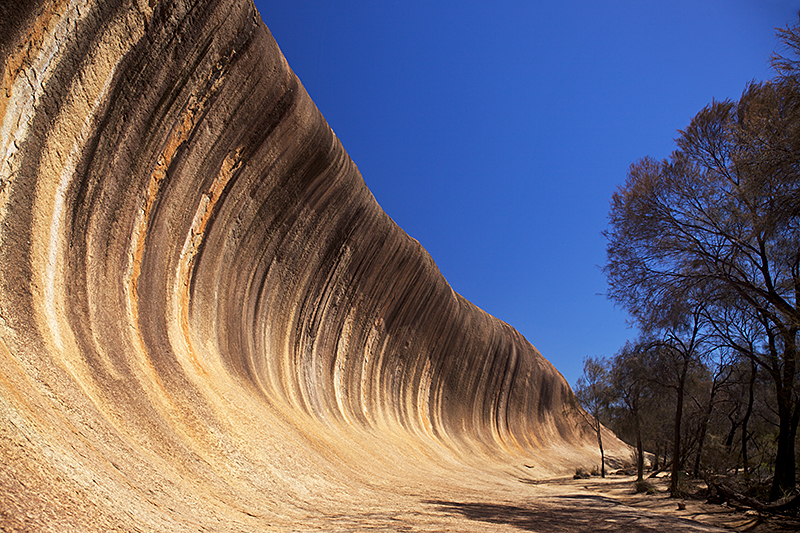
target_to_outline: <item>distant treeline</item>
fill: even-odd
[[[777,31],[782,48],[770,58],[777,75],[770,81],[749,83],[738,101],[714,101],[699,112],[679,135],[676,150],[664,161],[647,157],[632,164],[625,183],[613,194],[606,237],[609,297],[628,311],[642,335],[624,346],[612,359],[587,359],[575,393],[588,412],[639,449],[654,453],[653,468],[670,467],[672,494],[678,493],[681,475],[702,476],[738,473],[751,480],[770,483],[769,500],[776,500],[796,489],[798,451],[796,434],[800,417],[800,394],[798,348],[800,281],[800,22]]]

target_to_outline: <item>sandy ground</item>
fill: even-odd
[[[533,487],[529,504],[502,504],[483,502],[430,502],[441,512],[448,513],[486,524],[489,531],[501,526],[512,526],[513,530],[530,531],[542,533],[577,531],[615,531],[619,533],[653,531],[696,531],[700,532],[733,531],[760,533],[770,531],[800,531],[800,521],[781,518],[752,516],[723,505],[706,504],[704,500],[677,500],[669,497],[666,480],[651,480],[657,491],[655,495],[635,494],[633,490],[634,477],[609,476],[605,479],[596,478],[576,480],[569,478],[542,480],[519,480]],[[685,510],[678,510],[678,501],[685,504]]]
[[[659,532],[736,532],[758,533],[792,531],[800,531],[800,521],[794,519],[752,516],[726,506],[707,504],[702,500],[679,500],[670,498],[665,480],[654,480],[657,493],[650,495],[633,493],[634,477],[610,476],[605,479],[595,478],[579,480],[561,478],[542,480],[518,479],[518,489],[487,491],[479,498],[479,491],[444,498],[414,498],[411,494],[386,501],[364,505],[362,513],[352,513],[353,509],[306,522],[291,531],[331,531],[342,532],[371,531],[447,532],[508,532],[565,533],[606,531],[618,533]],[[678,502],[685,504],[685,509],[678,510]]]

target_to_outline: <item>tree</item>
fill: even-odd
[[[722,402],[726,408],[725,415],[729,425],[729,429],[724,439],[724,446],[729,456],[733,455],[735,438],[737,430],[741,432],[740,441],[740,456],[743,473],[748,477],[750,468],[748,443],[750,439],[750,420],[754,411],[758,366],[752,359],[743,358],[732,363],[733,376],[724,389]]]
[[[727,448],[731,450],[736,429],[741,425],[741,455],[743,471],[747,474],[749,469],[748,445],[749,435],[749,422],[752,415],[755,401],[755,390],[759,367],[771,368],[770,375],[781,375],[781,358],[775,347],[774,333],[770,328],[769,322],[760,312],[737,299],[735,295],[719,300],[712,310],[713,316],[710,322],[713,326],[719,343],[729,348],[748,363],[738,365],[732,360],[731,367],[740,377],[732,381],[739,384],[738,391],[728,390],[728,403],[732,404],[733,410],[728,413],[728,418],[731,424],[730,430],[725,440]]]
[[[617,395],[618,401],[632,422],[636,450],[637,468],[637,482],[643,482],[644,466],[644,450],[642,430],[642,412],[647,390],[647,384],[649,375],[645,358],[650,345],[646,340],[634,344],[628,343],[616,354],[611,363],[610,378],[612,389]]]
[[[576,398],[585,411],[584,418],[596,434],[601,457],[601,476],[605,478],[605,465],[601,431],[603,426],[600,420],[609,403],[608,362],[605,358],[597,358],[585,357],[583,373],[578,379],[575,394]]]
[[[714,102],[699,112],[677,139],[678,149],[665,161],[644,158],[631,166],[625,183],[613,196],[609,219],[606,274],[609,282],[609,296],[636,316],[652,317],[669,308],[676,296],[701,292],[710,304],[732,294],[762,317],[772,335],[775,363],[764,367],[775,383],[779,423],[778,447],[771,498],[775,499],[795,487],[795,439],[800,413],[797,383],[800,275],[800,92],[789,81],[750,83],[739,101]]]
[[[709,429],[709,425],[721,391],[724,387],[728,386],[733,370],[730,364],[730,351],[725,347],[716,346],[709,350],[706,362],[704,366],[707,374],[705,386],[700,388],[699,392],[707,397],[699,399],[692,398],[701,410],[701,414],[697,434],[697,447],[692,474],[694,478],[699,478],[702,463],[704,448]]]
[[[673,497],[680,497],[679,478],[683,460],[682,435],[683,414],[689,373],[699,362],[704,341],[703,328],[703,301],[693,301],[675,296],[663,307],[669,310],[662,322],[660,328],[662,339],[654,341],[653,345],[656,349],[658,370],[655,378],[661,386],[674,389],[676,396],[673,424],[672,463],[670,486],[670,492]],[[653,334],[653,323],[642,321],[643,329]]]

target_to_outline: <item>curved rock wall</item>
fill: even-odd
[[[560,374],[516,331],[470,304],[451,289],[428,254],[379,208],[355,166],[288,66],[252,3],[244,0],[162,1],[50,0],[0,6],[3,71],[0,207],[0,465],[1,525],[10,530],[185,530],[334,529],[336,511],[442,491],[462,491],[537,472],[545,476],[594,459],[594,442],[566,407],[572,392]]]

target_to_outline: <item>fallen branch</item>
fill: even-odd
[[[720,482],[712,482],[711,485],[717,492],[725,497],[728,501],[732,501],[742,506],[756,510],[762,513],[784,513],[796,509],[800,506],[800,494],[796,495],[788,500],[783,502],[779,502],[765,503],[745,495],[734,490]]]
[[[659,474],[665,471],[671,467],[671,461],[670,461],[648,475],[648,479],[656,477]]]

